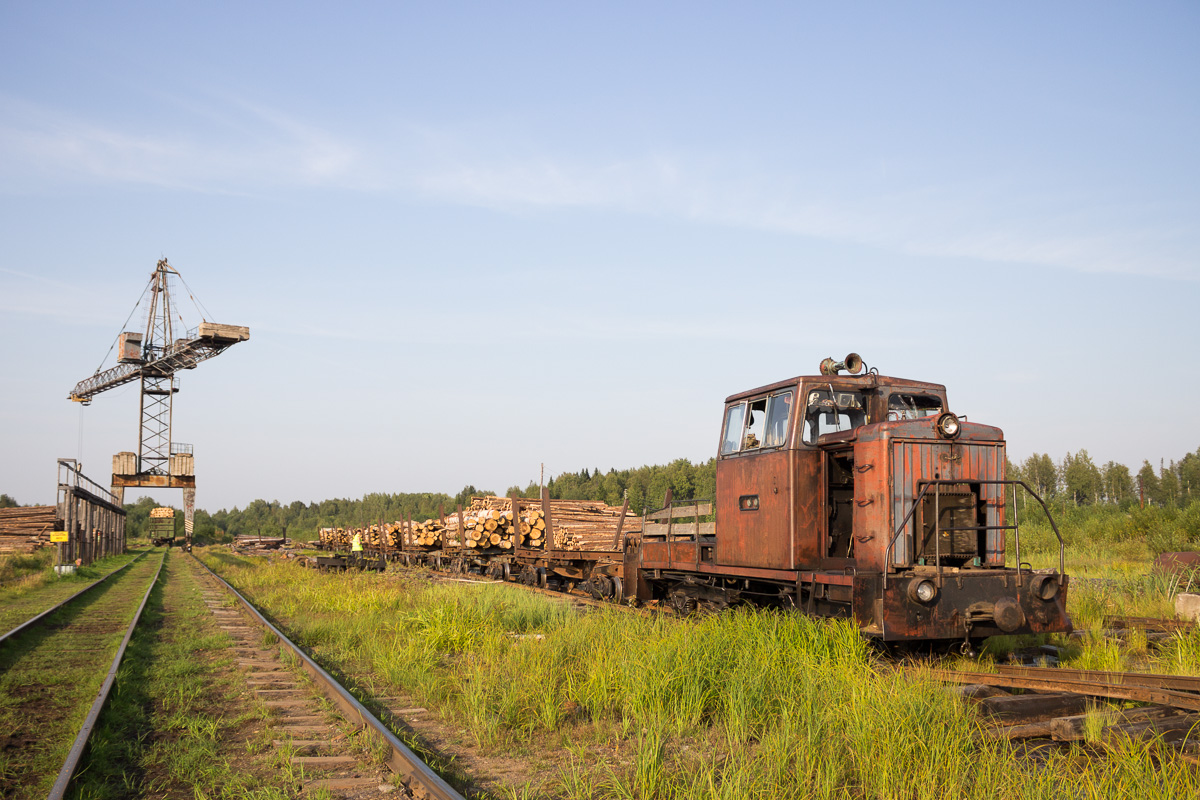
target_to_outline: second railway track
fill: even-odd
[[[0,651],[0,729],[3,745],[0,749],[0,795],[7,797],[33,797],[60,796],[66,781],[59,776],[66,770],[68,779],[74,764],[68,762],[68,755],[78,759],[77,735],[88,726],[95,700],[114,672],[114,656],[127,640],[131,625],[158,576],[164,557],[157,555],[137,561],[88,591],[80,593],[47,614],[41,614],[15,629]]]
[[[137,559],[57,606],[18,625],[0,644],[0,798],[94,796],[98,784],[116,780],[123,784],[122,797],[157,797],[197,791],[187,771],[164,766],[175,754],[181,762],[196,755],[217,765],[225,777],[249,792],[273,786],[287,797],[316,791],[327,797],[361,798],[391,796],[461,800],[461,796],[406,748],[393,733],[224,582],[196,560],[179,551],[156,551]],[[174,701],[187,706],[187,716],[198,710],[196,698],[208,701],[193,719],[208,727],[207,750],[177,731],[183,708],[163,709]],[[136,650],[144,662],[126,669],[119,663],[158,581],[159,588]],[[197,643],[173,664],[143,659],[178,647],[185,638]],[[115,681],[122,709],[103,709],[109,688]],[[71,781],[79,770],[81,788]],[[131,713],[128,703],[144,706]]]

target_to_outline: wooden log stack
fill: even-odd
[[[490,496],[486,497],[473,497],[471,503],[464,513],[465,540],[464,547],[474,549],[498,548],[502,550],[512,550],[516,545],[518,532],[523,538],[524,546],[537,547],[543,543],[545,524],[540,509],[528,508],[522,514],[519,503],[515,514],[512,501],[508,498]]]
[[[57,513],[55,506],[26,506],[13,508],[0,509],[0,552],[27,552],[50,545],[50,532],[55,529]]]
[[[545,548],[548,541],[545,516],[540,500],[518,498],[515,517],[511,498],[494,497],[473,497],[471,504],[464,513],[464,524],[466,528],[466,546],[470,548],[497,547],[506,551],[517,545],[519,532],[521,548]],[[586,550],[599,551],[619,549],[615,542],[622,509],[595,501],[550,500],[551,517],[554,528],[554,548],[562,550]],[[640,532],[642,525],[641,517],[626,515],[622,532]]]
[[[551,500],[551,513],[554,529],[554,547],[561,550],[604,551],[621,549],[620,543],[616,542],[617,529],[621,514],[621,508],[596,501]],[[642,529],[642,518],[627,513],[622,526],[622,536],[631,533],[639,533]]]

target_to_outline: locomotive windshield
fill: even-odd
[[[888,397],[888,407],[887,420],[893,421],[924,418],[937,415],[944,409],[941,399],[935,396],[915,394],[893,393]]]
[[[866,406],[862,392],[846,391],[832,391],[823,389],[810,391],[807,396],[804,419],[803,440],[804,444],[815,444],[819,436],[831,433],[851,430],[867,423]]]

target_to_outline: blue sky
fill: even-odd
[[[215,510],[262,498],[306,501],[378,491],[456,491],[468,483],[497,490],[559,471],[706,458],[715,451],[724,396],[814,369],[822,357],[856,351],[883,373],[947,383],[954,410],[1005,428],[1012,457],[1088,449],[1096,462],[1176,459],[1200,446],[1196,406],[1200,291],[1200,9],[1194,3],[826,4],[320,4],[5,3],[0,16],[0,490],[28,503],[52,500],[55,457],[82,457],[86,472],[104,479],[112,452],[136,448],[137,389],[111,391],[82,411],[64,397],[96,369],[160,257],[169,257],[217,321],[251,326],[251,341],[184,375],[175,408],[175,439],[196,444],[199,506]]]

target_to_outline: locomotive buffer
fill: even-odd
[[[194,521],[195,479],[192,445],[173,442],[171,429],[173,397],[179,389],[176,371],[193,368],[249,337],[249,327],[212,323],[202,319],[199,325],[176,338],[175,321],[182,321],[174,307],[170,284],[173,276],[182,282],[182,276],[164,259],[159,260],[138,306],[148,299],[145,331],[123,331],[117,338],[118,364],[78,382],[67,398],[86,406],[100,393],[136,381],[141,383],[138,451],[117,453],[113,458],[112,491],[121,503],[126,487],[183,489],[185,518],[185,540],[189,550]]]

